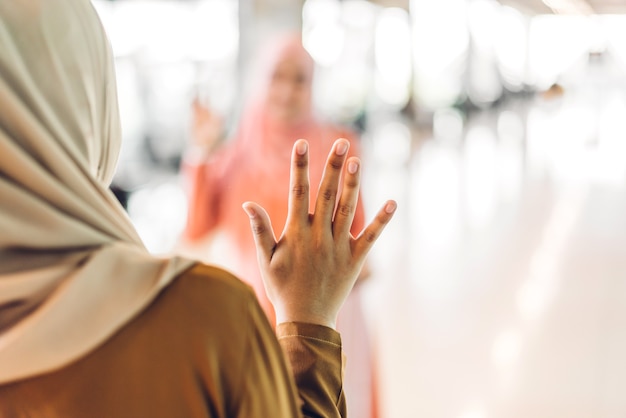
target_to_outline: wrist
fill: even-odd
[[[284,323],[301,323],[325,326],[326,327],[336,330],[336,316],[322,314],[311,312],[303,312],[300,310],[294,311],[275,309],[276,317],[276,325]]]

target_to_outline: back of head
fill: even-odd
[[[0,206],[0,252],[16,249],[81,247],[101,244],[114,237],[136,241],[131,225],[118,225],[117,230],[95,219],[117,209],[103,192],[113,175],[120,143],[120,129],[112,55],[105,35],[92,5],[86,0],[22,0],[0,2],[0,150],[0,193],[4,197]],[[97,227],[85,228],[86,223]]]
[[[119,145],[119,123],[112,55],[100,23],[91,5],[88,1],[66,0],[21,0],[17,2],[0,2],[0,17],[2,24],[0,31],[0,53],[3,111],[0,115],[0,126],[13,141],[44,163],[46,159],[32,142],[33,132],[25,131],[14,118],[29,118],[28,122],[37,121],[39,128],[47,134],[46,140],[53,142],[72,158],[77,166],[104,181],[109,181],[113,173]],[[51,149],[53,144],[41,144]]]
[[[140,312],[175,275],[190,263],[173,259],[158,260],[148,254],[130,221],[108,188],[114,171],[121,140],[112,52],[98,16],[89,0],[0,0],[0,379],[0,384],[58,368],[86,354]]]

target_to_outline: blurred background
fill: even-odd
[[[304,45],[316,61],[315,102],[318,114],[358,131],[363,151],[365,210],[370,218],[387,197],[399,201],[397,216],[371,254],[373,276],[365,285],[367,319],[375,348],[382,418],[626,417],[626,141],[626,14],[626,1],[615,0],[185,0],[95,0],[112,43],[116,60],[124,143],[114,187],[149,249],[159,254],[174,250],[185,223],[187,204],[178,169],[189,139],[192,100],[197,98],[224,116],[227,128],[235,126],[246,91],[251,59],[262,41],[278,31],[301,31]]]

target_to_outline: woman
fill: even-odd
[[[391,201],[359,239],[351,239],[347,231],[354,212],[338,213],[333,220],[333,208],[325,201],[317,201],[315,214],[309,223],[307,195],[291,193],[289,212],[290,221],[278,242],[271,234],[268,215],[257,203],[246,203],[262,272],[281,322],[277,329],[279,343],[249,288],[225,271],[180,258],[156,259],[147,253],[126,215],[108,189],[118,155],[120,136],[112,52],[90,0],[22,0],[18,2],[0,2],[0,236],[0,417],[250,417],[345,416],[341,383],[341,345],[339,335],[333,330],[335,318],[371,245],[391,217],[395,205]],[[342,168],[346,165],[339,207],[355,204],[359,181],[358,161],[338,152],[346,144],[339,140],[331,150],[321,188],[331,194],[337,189]],[[292,183],[297,190],[307,189],[308,152],[305,140],[296,142],[293,154]]]
[[[332,138],[353,138],[351,132],[320,121],[314,115],[312,107],[312,90],[314,62],[302,45],[300,34],[281,37],[263,51],[256,88],[252,95],[251,103],[245,111],[236,136],[220,149],[214,150],[220,131],[219,118],[198,102],[194,102],[193,147],[188,153],[184,167],[190,199],[185,239],[187,248],[196,248],[194,254],[214,262],[225,262],[227,267],[252,285],[271,323],[275,323],[275,316],[256,265],[256,251],[245,220],[240,218],[237,208],[247,199],[253,199],[265,207],[275,223],[275,235],[279,234],[287,217],[285,191],[289,189],[288,149],[294,138],[306,138],[310,144],[310,157],[312,162],[311,183],[318,184],[322,176],[321,162],[332,143]],[[346,366],[345,385],[350,413],[362,418],[376,417],[373,405],[376,399],[372,380],[373,363],[358,284],[349,297],[340,315],[338,325],[349,360]],[[356,235],[364,227],[364,211],[359,199],[352,231]],[[357,142],[351,140],[350,155],[358,156]],[[361,275],[361,282],[368,275],[365,270]]]

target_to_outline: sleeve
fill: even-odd
[[[343,355],[340,335],[334,330],[320,325],[299,323],[284,323],[278,325],[277,330],[278,339],[290,365],[300,395],[303,417],[346,417],[346,404],[342,381],[343,369]]]
[[[251,297],[248,312],[249,320],[245,321],[247,337],[242,362],[238,367],[240,371],[240,382],[234,386],[238,396],[234,399],[229,409],[233,412],[232,416],[237,418],[260,417],[292,418],[301,417],[296,386],[275,335],[256,300]]]
[[[345,417],[345,402],[342,390],[342,360],[341,341],[338,333],[326,327],[309,324],[298,324],[292,323],[279,325],[280,344],[259,305],[254,301],[250,310],[249,337],[243,364],[241,382],[238,386],[240,395],[234,402],[236,412],[234,416],[241,418],[254,416],[273,417]]]
[[[182,166],[181,173],[183,177],[185,188],[188,198],[188,206],[187,219],[184,234],[184,238],[190,241],[195,241],[210,231],[217,225],[219,218],[219,200],[221,192],[220,176],[217,168],[215,162],[196,161],[186,158]]]

